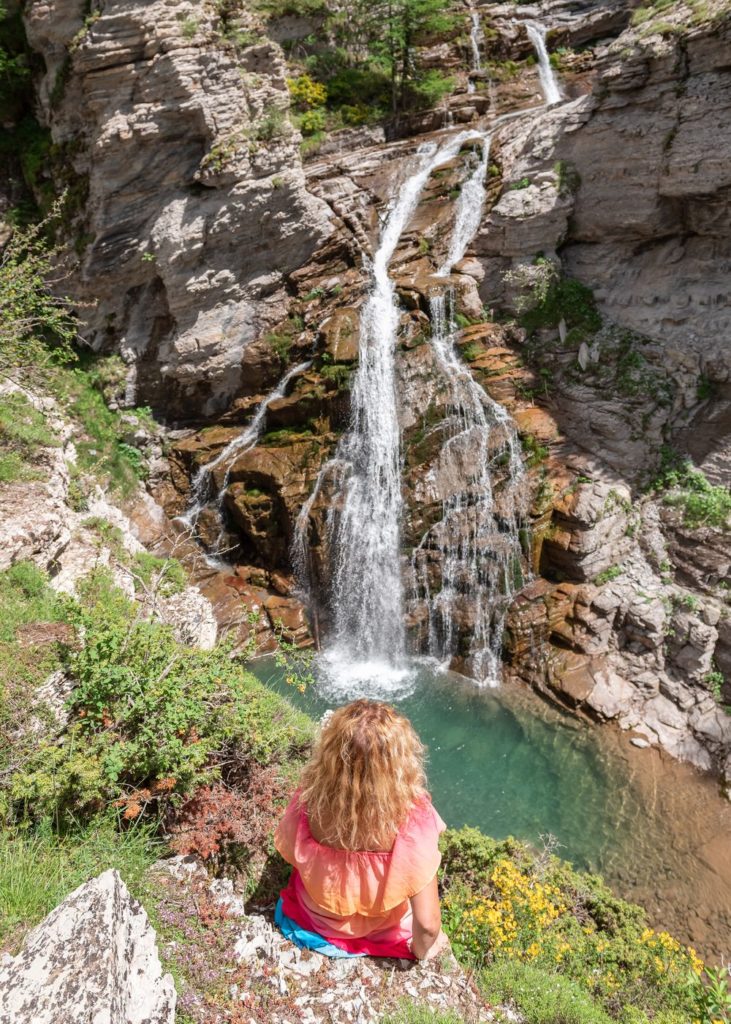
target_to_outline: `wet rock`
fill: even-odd
[[[155,943],[155,934],[144,910],[131,896],[117,871],[109,870],[76,889],[27,937],[22,952],[0,965],[0,1017],[15,1024],[84,1024],[91,1020],[116,1024],[174,1024],[176,995],[172,976],[163,975]]]
[[[359,314],[357,309],[344,307],[334,311],[320,326],[320,330],[324,343],[324,350],[332,361],[336,363],[349,363],[356,362],[358,358],[359,342]]]

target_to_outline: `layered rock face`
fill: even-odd
[[[421,142],[439,142],[463,124],[492,135],[484,217],[465,257],[451,275],[461,360],[491,399],[506,409],[523,441],[526,489],[512,491],[496,437],[494,477],[498,518],[518,508],[523,526],[525,586],[508,617],[505,656],[513,673],[561,702],[635,730],[637,742],[660,742],[675,754],[730,775],[731,728],[710,692],[731,662],[725,583],[729,569],[727,534],[718,527],[689,527],[679,512],[643,494],[668,443],[692,457],[714,484],[729,484],[729,248],[728,19],[719,0],[702,12],[682,6],[633,20],[634,1],[478,6],[483,68],[470,70],[466,37],[449,37],[422,53],[422,59],[453,70],[456,88],[439,109],[386,124],[334,133],[302,167],[293,131],[278,117],[287,104],[281,51],[265,37],[242,46],[227,42],[220,18],[176,4],[121,5],[81,26],[63,3],[28,5],[28,33],[49,67],[40,97],[45,115],[89,192],[80,295],[101,295],[89,318],[90,336],[101,346],[119,346],[131,364],[130,392],[172,418],[207,427],[171,434],[170,473],[156,479],[156,497],[177,517],[200,497],[191,483],[261,414],[258,433],[212,469],[202,508],[187,524],[195,539],[233,563],[223,603],[240,625],[254,598],[301,643],[308,633],[291,572],[309,585],[312,626],[326,633],[333,614],[331,524],[343,502],[337,446],[349,423],[349,393],[359,357],[360,312],[369,283],[369,264],[389,202],[413,171]],[[427,589],[438,594],[444,582],[444,552],[432,544],[414,577],[414,552],[455,494],[468,494],[475,477],[468,446],[446,475],[442,455],[452,407],[434,352],[429,306],[454,224],[456,202],[475,164],[475,140],[433,172],[390,262],[402,315],[395,355],[403,463],[402,574],[412,646],[427,646]],[[545,109],[526,21],[545,25],[565,100]],[[576,291],[557,315],[531,321],[525,315],[556,280],[576,279],[593,289],[599,313]],[[456,615],[456,669],[466,672],[474,612],[466,597]],[[273,21],[269,36],[296,39],[298,27]]]
[[[234,395],[256,390],[272,367],[248,347],[287,309],[283,275],[301,265],[331,231],[331,211],[306,190],[297,154],[298,137],[287,120],[288,96],[281,50],[262,35],[254,19],[243,48],[225,38],[226,27],[211,8],[161,0],[153,4],[120,3],[84,18],[78,3],[43,1],[26,5],[25,20],[30,43],[43,57],[47,71],[39,87],[40,113],[52,132],[61,181],[69,186],[82,262],[73,286],[77,299],[92,304],[84,309],[85,337],[96,349],[118,348],[130,365],[129,401],[149,405],[168,418],[193,421],[221,410]]]

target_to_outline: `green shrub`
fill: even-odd
[[[575,329],[576,335],[574,340],[577,344],[584,335],[592,334],[600,328],[601,320],[591,289],[574,279],[552,277],[542,292],[535,296],[536,302],[521,315],[521,323],[529,332],[546,327],[557,327],[562,318],[569,329]]]
[[[169,597],[184,590],[188,582],[186,570],[177,559],[158,557],[148,552],[140,552],[135,557],[133,570],[136,576],[136,588],[157,594],[163,597]]]
[[[70,300],[51,294],[45,283],[52,274],[59,276],[60,248],[49,248],[45,236],[63,215],[64,199],[57,201],[46,219],[25,229],[16,228],[5,248],[0,266],[0,308],[4,312],[0,321],[0,368],[7,372],[22,367],[26,374],[42,380],[52,363],[67,362],[73,358],[71,345],[77,334]]]
[[[684,524],[692,528],[705,526],[727,529],[731,513],[731,490],[721,485],[712,485],[701,470],[697,469],[689,459],[680,455],[667,445],[661,449],[660,470],[651,485],[651,489],[665,492],[663,499],[665,503],[682,509]]]
[[[597,585],[602,585],[605,583],[610,582],[622,575],[624,570],[621,566],[615,565],[609,567],[596,575],[593,582]]]
[[[580,985],[555,973],[550,973],[530,965],[517,962],[503,962],[484,969],[479,978],[479,986],[490,1003],[512,1001],[517,1005],[526,1024],[611,1024],[611,1019]]]
[[[488,968],[487,979],[506,996],[512,986],[519,1005],[529,1021],[603,1022],[628,1005],[652,1019],[664,1014],[685,1014],[688,1021],[704,987],[700,979],[703,966],[693,950],[682,946],[668,934],[648,929],[643,909],[616,898],[598,877],[579,873],[547,852],[538,855],[511,838],[497,844],[473,829],[446,832],[442,840],[443,921],[457,955],[465,964]]]
[[[521,437],[521,443],[526,459],[526,464],[531,468],[537,466],[547,458],[549,454],[549,448],[538,441],[534,435],[530,434],[526,434]]]
[[[322,109],[314,109],[303,112],[297,119],[299,127],[303,135],[311,135],[319,133],[325,129],[326,123],[326,112]]]
[[[248,760],[264,763],[279,758],[308,741],[307,721],[242,669],[225,643],[208,652],[183,646],[175,640],[171,628],[137,618],[134,604],[113,586],[106,570],[95,570],[81,587],[81,604],[70,606],[67,617],[84,639],[83,648],[69,652],[66,663],[77,683],[69,700],[70,725],[58,742],[45,741],[13,777],[10,790],[18,812],[38,818],[53,817],[57,822],[90,817],[116,800],[130,819],[219,776],[224,759],[229,771],[244,770]]]

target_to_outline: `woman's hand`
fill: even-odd
[[[431,960],[446,952],[451,950],[450,941],[448,937],[444,931],[440,930],[439,934],[434,942],[429,948],[426,953],[421,959],[425,961]]]

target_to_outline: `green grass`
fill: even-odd
[[[46,574],[31,562],[21,561],[0,573],[0,644],[12,642],[19,626],[31,623],[62,621],[64,613],[64,601],[49,588]]]
[[[15,949],[26,930],[39,922],[75,888],[108,868],[117,868],[133,894],[139,895],[144,872],[163,852],[163,844],[155,837],[152,825],[138,825],[119,832],[111,817],[90,823],[84,830],[64,838],[56,834],[48,821],[31,830],[17,828],[0,831],[0,949]]]
[[[0,483],[9,483],[43,478],[44,474],[34,463],[43,447],[56,447],[59,443],[57,436],[48,428],[45,416],[32,405],[22,392],[13,392],[0,397]]]
[[[442,1013],[423,1005],[413,1004],[405,1001],[396,1011],[381,1018],[381,1024],[463,1024],[463,1018],[453,1011]]]
[[[682,509],[684,525],[691,528],[708,527],[727,529],[731,515],[731,491],[724,486],[711,484],[702,471],[694,466],[690,459],[682,456],[669,446],[662,446],[659,471],[650,488],[663,493],[663,503]]]
[[[485,969],[480,976],[479,985],[489,1002],[505,1003],[512,1000],[519,1008],[526,1024],[611,1024],[611,1019],[579,985],[567,978],[518,962],[502,962]]]
[[[614,565],[597,574],[594,578],[594,583],[597,585],[602,585],[605,583],[610,582],[622,575],[624,569],[620,566]]]

